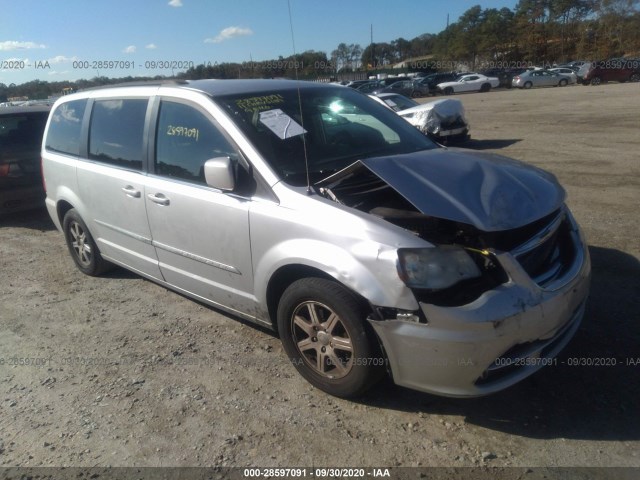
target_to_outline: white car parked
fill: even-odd
[[[465,140],[469,138],[469,125],[465,117],[464,108],[459,100],[445,98],[422,104],[398,94],[388,93],[382,93],[377,95],[370,95],[370,97],[391,109],[408,122],[433,139],[441,143],[454,139],[459,140]]]
[[[490,77],[480,74],[469,74],[462,77],[455,81],[438,84],[437,90],[446,95],[450,95],[455,93],[468,92],[486,92],[493,88],[498,87],[500,83],[499,79],[495,77]]]

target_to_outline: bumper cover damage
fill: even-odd
[[[445,307],[424,303],[419,303],[427,323],[411,322],[397,319],[375,320],[369,319],[386,352],[392,376],[396,384],[425,392],[455,397],[470,397],[490,394],[511,386],[545,366],[553,364],[552,360],[570,340],[576,331],[583,316],[590,283],[590,260],[585,242],[576,227],[575,243],[576,255],[563,278],[555,281],[552,286],[542,287],[534,282],[510,252],[496,255],[509,277],[509,281],[483,294],[471,303],[455,307]]]

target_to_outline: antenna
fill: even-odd
[[[290,0],[287,0],[291,34],[294,58],[294,68],[297,88],[298,102],[300,117],[300,121],[303,132],[304,132],[304,123],[300,89],[299,84],[297,58],[294,34],[291,11]],[[310,177],[308,165],[308,159],[305,133],[301,134],[303,144],[303,148],[305,164],[305,169],[307,185],[307,195],[311,194]]]

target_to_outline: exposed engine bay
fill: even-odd
[[[503,252],[512,252],[527,273],[542,286],[561,274],[573,255],[568,224],[565,217],[564,209],[560,206],[549,213],[525,225],[503,230],[484,231],[471,224],[427,214],[422,211],[410,201],[415,195],[407,197],[362,162],[356,162],[341,171],[317,183],[316,187],[321,195],[343,205],[371,214],[402,228],[435,245],[457,245],[464,248],[483,273],[481,278],[462,282],[450,288],[438,291],[432,290],[413,290],[418,300],[441,305],[461,305],[474,300],[484,292],[509,280],[496,255]],[[522,248],[536,239],[534,247]],[[427,192],[420,199],[424,208]]]

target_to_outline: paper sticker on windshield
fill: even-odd
[[[280,109],[274,109],[272,110],[260,112],[259,121],[268,128],[281,139],[286,139],[300,135],[306,132],[301,125]]]
[[[284,103],[285,100],[283,96],[279,94],[272,94],[270,95],[260,96],[240,99],[236,101],[237,106],[246,112],[264,111],[273,108],[275,105]]]

